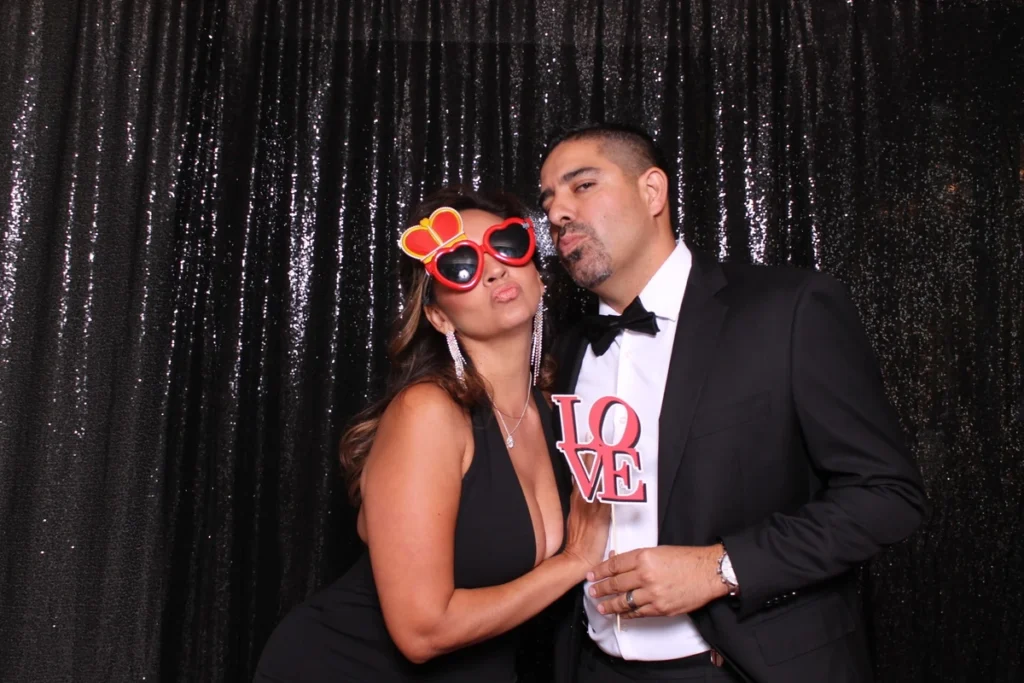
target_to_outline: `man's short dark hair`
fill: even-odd
[[[638,175],[653,166],[667,172],[663,159],[652,137],[641,128],[623,123],[589,123],[560,131],[551,138],[546,147],[542,161],[542,165],[554,149],[563,142],[587,140],[598,140],[602,152],[629,174]]]

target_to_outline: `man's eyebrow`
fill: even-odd
[[[580,175],[593,172],[599,173],[600,169],[596,167],[591,167],[581,167],[567,172],[561,176],[558,183],[564,184],[569,182]],[[539,206],[543,207],[544,203],[553,195],[553,190],[549,188],[542,191],[539,196],[537,202]]]

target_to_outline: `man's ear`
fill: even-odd
[[[446,334],[449,330],[453,330],[454,327],[446,315],[435,305],[425,305],[423,308],[423,313],[426,317],[429,323],[441,334]]]
[[[641,194],[647,205],[649,213],[652,217],[656,217],[668,208],[668,179],[664,171],[656,167],[651,167],[640,175],[638,179]]]

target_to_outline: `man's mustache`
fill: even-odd
[[[578,235],[589,237],[594,237],[593,229],[588,224],[572,222],[569,222],[558,227],[556,235],[557,237],[556,243],[560,243],[563,238],[567,236]]]

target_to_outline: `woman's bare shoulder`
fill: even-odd
[[[467,413],[444,389],[434,383],[422,382],[405,388],[398,393],[385,409],[378,434],[382,431],[391,436],[421,440],[426,438],[435,439],[441,435],[456,442],[461,441],[470,425]]]

